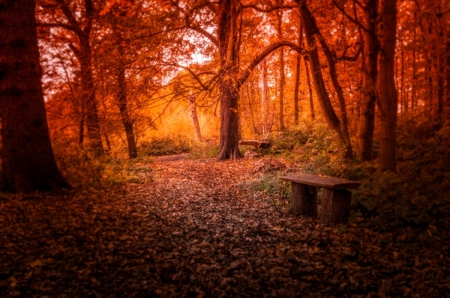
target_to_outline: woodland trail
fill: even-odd
[[[51,197],[37,194],[24,197],[0,196],[0,297],[7,297],[400,297],[448,297],[450,290],[450,262],[446,244],[436,244],[433,248],[398,244],[393,236],[378,234],[355,224],[350,224],[346,227],[326,227],[313,220],[293,216],[275,204],[274,196],[255,189],[254,184],[265,171],[285,170],[288,166],[281,161],[269,159],[242,160],[235,162],[210,159],[161,158],[152,163],[135,164],[133,170],[138,179],[121,187],[72,192],[59,197]]]

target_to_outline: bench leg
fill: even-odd
[[[292,182],[292,210],[293,214],[297,215],[313,217],[317,217],[317,188],[312,186],[305,185]]]
[[[347,222],[350,210],[351,196],[351,192],[347,190],[342,190],[328,189],[324,188],[323,196],[322,201],[322,207],[320,215],[320,223],[330,225],[338,224],[342,224]]]

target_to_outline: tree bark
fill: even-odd
[[[397,111],[397,95],[394,78],[394,55],[395,57],[397,11],[396,4],[396,0],[384,0],[382,11],[383,16],[382,27],[382,33],[379,70],[379,103],[381,130],[380,170],[396,172],[396,133]]]
[[[55,161],[49,135],[41,81],[42,71],[40,67],[35,15],[35,0],[22,0],[8,1],[0,0],[0,22],[2,26],[0,30],[0,104],[2,135],[2,166],[0,176],[0,190],[6,191],[27,193],[40,190],[47,191],[58,191],[64,188],[71,189],[70,185],[63,177]]]
[[[307,80],[307,84],[309,96],[310,111],[311,115],[311,120],[314,121],[315,121],[315,110],[314,105],[313,94],[312,90],[311,85],[310,71],[308,66],[308,62],[304,58],[305,69]]]
[[[297,127],[299,123],[299,92],[301,81],[300,83],[301,69],[301,54],[297,52],[296,63],[295,85],[294,92],[294,122]],[[301,24],[301,20],[299,26],[298,46],[301,47],[303,42],[303,32]]]
[[[324,116],[328,124],[338,135],[341,141],[345,143],[346,141],[341,129],[341,124],[333,108],[328,94],[325,85],[322,74],[316,42],[313,19],[311,19],[311,14],[304,0],[295,0],[297,1],[304,30],[307,46],[306,48],[311,66],[311,71],[313,79],[314,88],[320,105],[324,114]]]
[[[280,63],[280,81],[279,98],[280,110],[279,117],[280,125],[280,129],[282,132],[285,128],[284,113],[284,96],[285,74],[285,69],[284,52],[284,48],[282,47],[281,46],[279,55]],[[280,40],[283,40],[282,22],[283,18],[283,14],[282,10],[278,10],[277,12],[277,16],[278,24],[277,23],[278,36]],[[278,5],[282,6],[283,4],[283,0],[278,0]]]
[[[303,5],[302,12],[305,16],[305,18],[310,24],[310,31],[318,40],[322,46],[322,50],[324,53],[328,63],[329,74],[334,88],[337,95],[340,109],[341,113],[340,130],[339,130],[341,138],[345,146],[344,157],[348,159],[352,159],[353,157],[352,147],[349,134],[348,127],[348,120],[345,100],[344,95],[342,88],[339,83],[336,68],[336,63],[334,59],[333,55],[327,43],[323,37],[316,23],[315,19],[307,7]]]
[[[121,45],[119,40],[119,44],[118,75],[117,79],[118,87],[117,102],[119,109],[126,136],[129,156],[130,160],[137,157],[137,148],[133,125],[132,121],[130,117],[127,105],[127,87],[125,71],[125,62],[123,57],[124,55],[124,50]]]
[[[220,136],[220,151],[218,157],[219,160],[230,159],[236,159],[242,157],[238,147],[239,139],[239,128],[238,105],[240,86],[238,82],[239,55],[240,37],[238,27],[239,4],[237,0],[225,0],[220,2],[219,7],[219,20],[218,29],[219,51],[221,66],[223,73],[220,80],[221,100],[221,106],[220,117],[221,121]]]
[[[317,217],[317,187],[313,186],[310,186],[292,182],[292,213],[296,215],[306,216],[311,217]]]
[[[363,30],[362,34],[364,43],[362,67],[362,98],[359,106],[360,110],[360,118],[358,124],[358,141],[357,152],[358,156],[361,161],[368,161],[372,159],[375,113],[376,93],[377,71],[377,67],[379,51],[377,32],[378,0],[367,0],[364,8],[365,22],[364,24],[367,30]]]
[[[197,113],[196,105],[195,101],[196,101],[195,95],[190,95],[189,98],[189,104],[190,110],[195,132],[195,136],[196,140],[200,141],[202,140],[200,126]]]
[[[270,102],[269,97],[268,76],[268,72],[266,60],[264,59],[262,62],[262,92],[261,103],[262,133],[264,136],[268,134],[271,130],[272,125],[269,121]]]

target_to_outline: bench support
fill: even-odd
[[[320,222],[327,225],[342,224],[346,223],[350,212],[351,192],[347,190],[343,189],[330,189],[324,188],[323,191],[322,205],[322,209],[320,215]]]
[[[292,210],[293,214],[297,215],[313,217],[317,217],[317,188],[313,186],[310,186],[293,182],[292,183]]]

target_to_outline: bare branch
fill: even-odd
[[[201,34],[211,41],[216,47],[219,47],[219,43],[217,39],[210,33],[202,28],[201,28],[197,26],[193,26],[189,24],[187,24],[187,28],[191,29]]]
[[[349,15],[336,1],[337,0],[332,0],[333,3],[344,16],[346,16],[349,20],[360,28],[367,32],[369,32],[369,30],[362,24],[356,19]]]
[[[298,45],[292,42],[288,41],[280,41],[274,43],[270,45],[265,49],[257,56],[256,56],[250,64],[244,71],[242,76],[239,80],[238,82],[238,86],[240,86],[245,83],[246,79],[247,80],[251,73],[258,64],[266,57],[274,51],[281,47],[286,46],[291,48],[296,51],[300,53],[303,53],[303,49]]]

